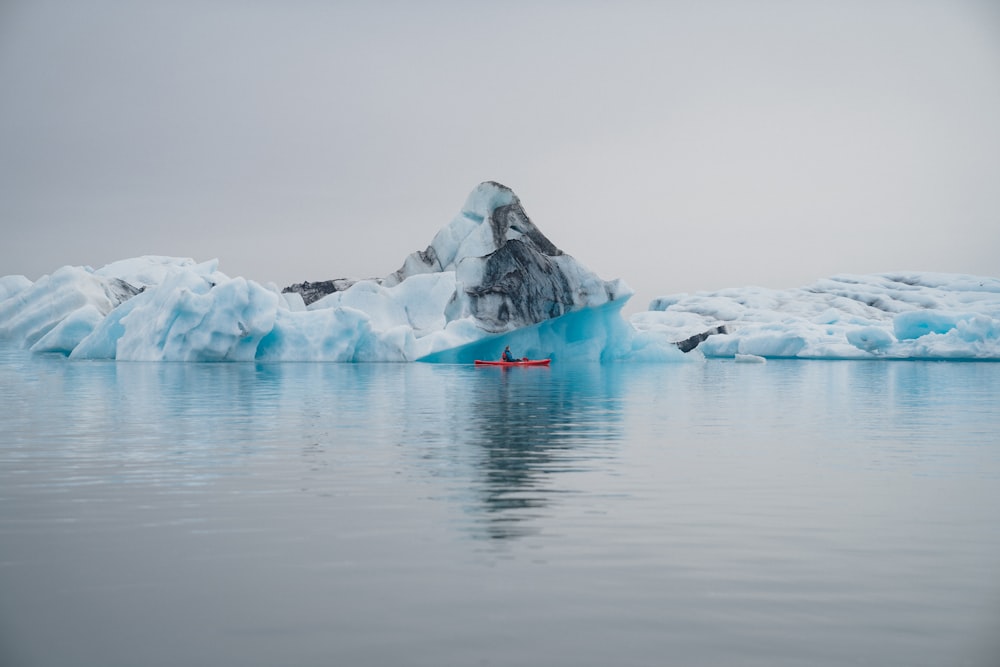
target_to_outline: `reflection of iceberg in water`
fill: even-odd
[[[477,456],[473,463],[478,468],[479,482],[475,484],[476,504],[468,509],[476,516],[476,523],[485,526],[486,536],[495,539],[515,537],[536,532],[531,520],[542,516],[559,494],[572,493],[572,489],[562,484],[558,475],[586,470],[594,462],[607,458],[606,446],[622,439],[620,395],[610,369],[592,365],[546,369],[480,369],[473,381],[466,408],[471,418],[463,437],[466,445],[477,447]]]
[[[68,363],[59,358],[34,363],[52,372],[44,381],[66,384],[102,401],[68,401],[58,409],[72,423],[56,427],[75,432],[75,448],[99,448],[124,462],[121,480],[175,486],[202,485],[224,477],[252,475],[256,492],[289,492],[286,487],[323,497],[350,498],[350,506],[391,506],[397,494],[422,493],[449,513],[462,512],[461,527],[475,538],[498,539],[532,534],[561,498],[573,493],[572,475],[602,466],[624,434],[620,367],[592,364],[508,369],[416,364],[242,364]],[[373,479],[380,479],[392,469],[400,486],[367,485]],[[301,453],[303,466],[286,468],[291,451]],[[119,434],[117,443],[106,442],[108,428]]]

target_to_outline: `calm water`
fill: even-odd
[[[0,347],[0,664],[5,666],[266,665],[588,666],[677,665],[998,665],[1000,653],[1000,363],[776,362],[749,366],[726,361],[658,366],[572,366],[510,370],[424,365],[70,363]]]

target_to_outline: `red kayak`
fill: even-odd
[[[513,366],[549,366],[551,359],[541,359],[537,360],[500,361],[475,360],[475,365],[494,366],[508,367]]]

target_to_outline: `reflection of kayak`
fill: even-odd
[[[550,359],[542,359],[538,360],[529,360],[513,361],[509,362],[505,361],[497,361],[475,360],[475,365],[502,366],[548,366],[550,363]]]

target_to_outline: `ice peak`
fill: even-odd
[[[630,294],[625,286],[617,282],[607,283],[555,246],[528,217],[518,198],[510,188],[494,181],[485,181],[474,188],[458,215],[437,233],[426,250],[416,252],[407,257],[402,267],[381,282],[385,287],[395,286],[416,275],[454,271],[456,275],[456,293],[449,310],[449,320],[472,315],[479,327],[491,332],[508,331],[556,317],[580,308],[599,306],[608,301],[625,298]]]
[[[494,181],[486,181],[478,185],[469,195],[459,214],[448,224],[438,232],[426,250],[413,253],[405,260],[401,268],[383,280],[383,284],[392,286],[413,275],[424,273],[456,270],[461,261],[472,258],[484,258],[498,251],[509,241],[520,241],[538,253],[552,257],[563,254],[537,227],[526,214],[519,199],[510,188]]]
[[[461,212],[464,216],[482,221],[488,218],[496,208],[514,203],[520,206],[520,201],[511,188],[495,181],[484,181],[475,187],[468,196]]]

